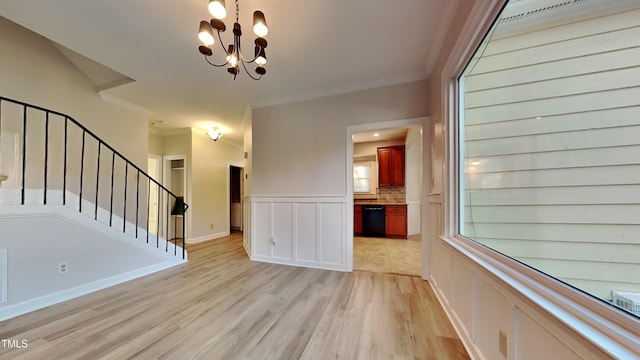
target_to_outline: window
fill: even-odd
[[[354,192],[356,194],[369,194],[373,193],[373,189],[375,188],[375,184],[373,184],[373,173],[374,163],[370,161],[364,162],[354,162],[353,170]]]
[[[458,169],[458,233],[600,299],[614,303],[635,316],[640,314],[640,1],[610,2],[566,2],[550,8],[547,1],[517,1],[511,0],[459,79]]]

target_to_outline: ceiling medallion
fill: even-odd
[[[257,37],[254,42],[255,46],[254,51],[254,57],[249,60],[242,55],[241,50],[241,37],[242,33],[238,18],[239,18],[239,0],[235,1],[236,8],[235,15],[235,22],[233,25],[233,44],[225,45],[222,40],[220,33],[226,31],[226,25],[222,20],[226,15],[226,9],[224,0],[209,0],[208,8],[213,18],[209,21],[201,21],[199,28],[199,39],[204,44],[199,46],[200,53],[204,55],[207,62],[211,65],[217,67],[223,67],[227,66],[227,70],[235,79],[239,72],[240,66],[244,69],[248,76],[255,80],[259,80],[266,72],[264,65],[267,63],[265,49],[267,46],[267,41],[263,37],[267,35],[268,31],[264,14],[260,11],[255,11],[253,15],[253,29]],[[216,41],[213,32],[215,28],[220,46],[224,52],[226,61],[220,64],[216,64],[209,59],[213,54],[211,47]],[[254,63],[258,66],[255,69],[257,76],[252,75],[245,65]]]

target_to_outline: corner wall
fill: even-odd
[[[247,212],[251,218],[251,245],[252,259],[302,266],[345,270],[349,270],[348,233],[347,212],[353,211],[349,205],[353,201],[347,197],[347,166],[346,162],[347,146],[347,126],[428,116],[428,80],[415,82],[305,101],[254,109],[252,125],[253,171],[251,196]]]

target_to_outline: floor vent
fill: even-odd
[[[640,293],[619,291],[613,291],[613,298],[612,300],[614,304],[636,315],[636,316],[640,316]]]

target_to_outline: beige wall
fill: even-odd
[[[147,158],[147,115],[131,111],[102,101],[96,91],[95,86],[46,39],[0,16],[0,42],[2,46],[2,56],[0,56],[0,95],[54,110],[68,115],[74,118],[140,167],[146,170]]]
[[[352,125],[419,117],[428,115],[428,81],[421,81],[346,94],[287,104],[253,109],[253,172],[252,195],[346,195],[346,127]]]
[[[210,239],[228,234],[230,225],[229,210],[229,165],[244,167],[243,150],[242,146],[222,139],[214,142],[203,132],[193,131],[192,136],[192,175],[191,180],[192,194],[190,208],[192,227],[190,241],[197,241]]]

